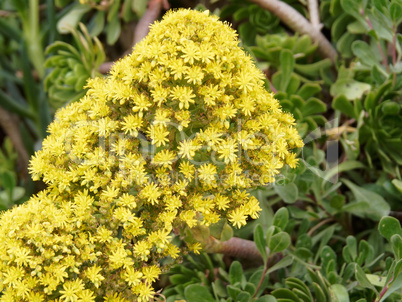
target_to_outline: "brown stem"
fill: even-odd
[[[322,226],[328,223],[329,222],[333,221],[335,219],[332,217],[330,217],[328,218],[324,220],[323,220],[316,225],[312,228],[311,228],[307,234],[310,238],[314,233],[314,232],[320,228]]]
[[[28,153],[24,145],[17,121],[15,117],[10,113],[1,107],[0,108],[0,125],[10,139],[14,146],[19,156],[19,160],[22,168],[22,175],[26,180],[28,176],[28,171],[29,157]]]
[[[283,22],[290,28],[296,32],[303,34],[309,35],[314,43],[318,43],[318,49],[322,55],[330,59],[334,64],[337,56],[337,52],[335,49],[322,33],[313,26],[306,18],[293,8],[289,5],[284,2],[277,0],[249,0],[268,10],[275,14]]]
[[[265,277],[265,275],[266,275],[269,268],[269,257],[268,260],[266,264],[265,265],[264,270],[261,277],[259,282],[256,288],[254,295],[253,294],[252,298],[255,298],[259,291],[264,281]]]
[[[394,277],[391,277],[391,278],[388,282],[384,287],[380,293],[378,299],[374,299],[374,302],[381,301],[382,297],[384,296],[388,289],[388,285],[391,283],[392,283]]]
[[[260,253],[254,241],[233,237],[226,241],[222,242],[211,236],[210,236],[208,240],[205,244],[204,250],[209,253],[220,253],[228,256],[242,258],[252,260],[263,261]]]
[[[320,22],[320,18],[319,13],[318,4],[317,0],[308,0],[308,7],[310,19],[310,22],[311,24],[315,29],[320,31],[322,27],[322,25]]]

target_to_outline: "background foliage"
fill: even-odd
[[[301,164],[295,169],[284,169],[274,186],[259,188],[251,193],[259,199],[263,211],[259,219],[248,223],[245,228],[234,231],[234,236],[254,241],[261,256],[243,260],[216,253],[183,256],[183,261],[160,280],[158,285],[167,301],[304,301],[402,301],[402,230],[400,224],[402,217],[402,109],[402,36],[400,32],[402,20],[402,2],[398,0],[323,0],[318,3],[323,32],[338,53],[335,62],[321,54],[310,36],[296,33],[273,12],[269,12],[258,5],[261,1],[216,1],[168,1],[171,7],[192,7],[209,10],[232,23],[239,33],[242,45],[254,58],[266,75],[266,86],[275,93],[283,108],[296,116],[298,130],[304,138],[305,146],[300,152]],[[24,0],[4,0],[0,5],[0,207],[3,211],[23,202],[32,194],[43,188],[42,183],[33,183],[27,174],[27,162],[23,159],[39,149],[55,110],[85,95],[85,79],[106,73],[108,63],[117,59],[132,48],[135,33],[150,13],[163,14],[162,1],[132,0],[55,0],[31,0],[27,6]],[[311,17],[306,1],[284,0],[309,21]],[[233,231],[219,229],[220,240],[229,239]],[[216,235],[216,230],[210,230],[211,235]]]

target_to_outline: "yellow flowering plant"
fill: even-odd
[[[0,286],[3,294],[0,301],[151,301],[155,294],[152,284],[169,267],[160,267],[160,259],[175,258],[189,250],[197,252],[202,245],[191,238],[185,247],[173,245],[172,238],[176,235],[183,236],[193,228],[214,224],[225,218],[236,228],[246,224],[248,217],[257,218],[261,209],[256,198],[247,193],[248,189],[274,182],[275,176],[285,164],[295,168],[297,162],[296,155],[290,150],[303,145],[290,114],[283,112],[272,94],[264,90],[263,75],[239,46],[234,30],[206,12],[179,10],[166,13],[162,21],[152,25],[149,35],[136,46],[131,54],[115,63],[108,77],[88,80],[88,93],[79,101],[59,110],[40,151],[31,160],[30,170],[34,180],[42,179],[49,187],[24,204],[2,214],[0,221]]]

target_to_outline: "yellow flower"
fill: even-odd
[[[155,292],[150,284],[144,283],[140,283],[132,288],[132,291],[136,294],[138,295],[137,301],[140,302],[146,302],[151,301],[155,293]]]
[[[195,168],[194,167],[190,162],[186,161],[182,161],[179,166],[179,170],[184,176],[186,178],[190,181],[193,180],[195,172]]]
[[[74,302],[78,301],[78,295],[81,294],[83,289],[84,289],[84,285],[80,279],[77,279],[73,281],[66,281],[63,285],[63,290],[59,291],[63,295],[59,298],[66,302]]]
[[[162,150],[156,154],[152,162],[152,163],[156,165],[161,166],[168,168],[171,168],[172,163],[174,162],[176,158],[176,154],[172,151],[168,150]]]
[[[236,152],[238,151],[237,144],[236,140],[230,138],[230,139],[222,141],[219,145],[218,150],[219,158],[223,159],[225,163],[229,163],[235,161],[237,157]]]
[[[181,142],[180,142],[178,147],[179,151],[178,155],[184,158],[186,158],[190,160],[194,158],[195,152],[196,151],[202,147],[198,145],[197,145],[195,141],[191,140],[185,140]]]
[[[121,123],[122,125],[122,130],[127,134],[133,135],[135,138],[138,134],[138,130],[141,126],[142,128],[143,123],[142,119],[137,115],[130,115],[124,117],[123,120],[125,120]]]
[[[198,170],[198,176],[201,181],[206,184],[212,184],[215,182],[217,173],[216,166],[212,164],[203,164]]]
[[[228,216],[229,220],[234,226],[239,228],[244,225],[246,225],[246,220],[247,216],[244,211],[240,208],[236,208],[236,209],[230,212]]]
[[[169,142],[168,138],[166,137],[170,134],[167,130],[165,126],[161,124],[156,124],[158,125],[151,125],[148,131],[147,131],[152,141],[152,144],[154,144],[158,147],[163,145],[164,147],[168,141]]]
[[[162,192],[160,191],[155,183],[151,183],[143,188],[143,189],[140,193],[140,197],[145,199],[150,203],[153,205],[159,202],[158,198],[162,195]]]
[[[174,99],[179,101],[179,109],[184,109],[182,108],[188,109],[190,103],[194,103],[196,101],[193,99],[195,95],[190,87],[184,86],[174,86],[171,92],[171,97]]]
[[[143,278],[143,273],[139,271],[137,271],[132,267],[127,267],[123,270],[122,275],[124,279],[128,284],[130,286],[134,286],[138,285],[141,281],[142,276]]]
[[[79,301],[82,302],[95,302],[96,295],[95,297],[95,295],[91,290],[87,289],[85,290],[83,290],[79,295],[78,293]]]
[[[152,285],[160,273],[160,261],[167,257],[178,258],[181,249],[172,244],[173,229],[188,232],[197,225],[209,225],[226,218],[235,228],[245,225],[249,217],[257,218],[261,210],[258,201],[246,192],[256,186],[253,180],[258,179],[261,184],[272,183],[285,163],[294,168],[297,164],[296,153],[291,149],[302,147],[303,143],[294,126],[295,122],[291,115],[283,112],[277,100],[263,86],[263,75],[239,46],[235,31],[208,13],[182,9],[166,13],[163,20],[152,25],[148,36],[136,45],[132,53],[115,63],[109,76],[88,80],[86,95],[79,101],[58,110],[40,150],[32,158],[29,169],[33,179],[45,181],[47,188],[23,204],[0,215],[0,251],[1,301],[55,301],[59,302],[86,301],[125,302],[131,301],[148,302],[155,294]],[[189,242],[187,249],[199,253],[202,245],[198,242]]]
[[[151,266],[147,266],[142,269],[143,277],[143,278],[146,282],[151,283],[155,281],[161,273],[161,271],[159,267],[153,265]]]

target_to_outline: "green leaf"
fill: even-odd
[[[245,291],[251,294],[252,295],[254,295],[256,291],[256,287],[253,283],[249,282],[248,281],[244,287],[244,291]]]
[[[390,211],[390,206],[384,199],[381,195],[358,186],[346,179],[342,179],[342,182],[349,187],[353,193],[357,202],[361,202],[362,201],[367,203],[368,207],[361,213],[355,212],[356,215],[365,216],[376,221],[381,219],[383,216],[387,216]]]
[[[269,248],[272,253],[275,253],[280,252],[286,249],[291,243],[291,239],[289,234],[285,232],[279,232],[271,237],[269,244]]]
[[[326,112],[327,111],[327,107],[325,103],[322,101],[316,98],[310,98],[306,103],[304,107],[303,107],[301,111],[304,117],[315,114],[320,113]]]
[[[209,226],[210,234],[212,236],[218,239],[220,239],[221,233],[225,224],[226,224],[226,219],[221,219],[216,223],[214,223]]]
[[[132,9],[137,15],[141,17],[145,12],[147,8],[148,0],[134,0],[136,1],[132,1]]]
[[[397,260],[398,260],[402,258],[402,239],[401,235],[397,234],[396,234],[391,237],[391,242],[390,240],[396,259]]]
[[[367,33],[368,29],[367,26],[366,26],[359,21],[355,21],[347,25],[347,31],[353,34],[363,34]]]
[[[293,262],[293,257],[288,255],[283,258],[278,262],[276,263],[271,267],[267,270],[266,274],[268,275],[273,272],[280,269],[284,268],[292,264]]]
[[[88,25],[88,30],[90,34],[91,37],[95,37],[97,36],[103,31],[105,23],[105,11],[99,10],[101,11],[97,11],[96,13],[92,18],[89,24]]]
[[[202,285],[197,284],[193,284],[186,287],[184,292],[185,296],[187,302],[215,302],[215,300],[212,295],[207,288],[202,286]]]
[[[220,240],[222,241],[226,241],[233,237],[233,228],[227,223],[226,222],[223,228],[220,236]]]
[[[109,7],[108,12],[107,18],[107,22],[113,22],[114,19],[119,19],[118,13],[120,8],[120,4],[121,0],[117,0],[113,1],[111,6]]]
[[[349,302],[349,295],[346,289],[343,285],[339,284],[334,284],[330,286],[330,290],[334,299],[332,300],[335,302]]]
[[[399,179],[394,179],[393,178],[392,183],[395,187],[397,189],[402,193],[402,181],[398,180]]]
[[[315,77],[320,75],[320,71],[324,70],[332,66],[332,61],[329,59],[325,59],[309,64],[295,64],[294,69],[299,73],[303,75],[305,75]]]
[[[297,278],[292,277],[285,279],[285,284],[291,289],[294,291],[296,289],[297,289],[299,294],[303,294],[304,299],[303,299],[305,302],[310,301],[312,302],[313,300],[310,290],[304,282],[304,280],[301,280]]]
[[[250,13],[248,7],[243,7],[234,12],[233,17],[235,21],[239,21],[243,19],[248,18]]]
[[[338,195],[335,195],[331,198],[330,203],[331,207],[335,208],[336,209],[341,209],[345,204],[345,199],[346,199],[344,195],[336,194]]]
[[[291,77],[292,72],[293,72],[295,60],[294,59],[293,54],[290,50],[286,49],[281,50],[280,59],[280,68],[282,72],[282,77],[280,85],[278,88],[281,91],[286,91],[287,88]]]
[[[368,1],[362,0],[341,0],[341,5],[344,11],[359,20],[363,23],[365,22],[364,18],[361,14],[362,10],[364,13],[367,2]]]
[[[315,83],[305,83],[299,90],[297,93],[302,99],[306,100],[315,95],[316,94],[321,91],[321,86]]]
[[[57,28],[58,32],[62,34],[66,34],[70,32],[75,28],[80,21],[83,15],[92,9],[89,5],[76,4],[68,13],[61,18],[57,24]]]
[[[289,204],[293,204],[298,198],[298,189],[295,183],[289,183],[288,184],[282,185],[275,184],[274,188],[276,193],[283,199],[283,201]]]
[[[237,296],[241,293],[241,289],[237,287],[232,285],[228,285],[227,287],[227,291],[229,295],[232,299],[236,300]]]
[[[325,174],[324,179],[327,181],[331,180],[331,178],[338,174],[343,172],[361,168],[365,168],[365,165],[361,162],[359,161],[350,160],[343,162],[336,166],[331,169]],[[325,184],[325,182],[322,182],[322,188]]]
[[[229,279],[231,284],[233,285],[238,282],[240,283],[242,282],[243,274],[243,270],[241,265],[239,261],[234,261],[231,265],[229,271]]]
[[[352,51],[355,56],[359,58],[362,63],[370,67],[374,66],[375,65],[379,65],[378,59],[377,59],[375,54],[367,43],[360,40],[359,40],[352,43]]]
[[[335,97],[332,103],[332,107],[336,110],[338,110],[348,116],[353,118],[357,118],[357,117],[355,113],[354,108],[350,101],[344,95],[340,95],[336,97]]]
[[[393,1],[390,6],[389,9],[390,15],[392,20],[395,27],[396,29],[398,26],[402,21],[402,7],[401,3],[397,1]]]
[[[273,220],[273,225],[277,227],[282,230],[284,230],[289,220],[289,213],[286,207],[281,207],[275,214]]]
[[[335,97],[343,95],[344,96],[349,100],[351,100],[360,99],[365,93],[370,91],[371,89],[371,85],[366,83],[357,81],[353,79],[339,79],[331,86],[330,90],[330,94]]]
[[[386,216],[386,217],[381,218],[381,219],[378,225],[378,229],[380,234],[389,241],[390,241],[392,236],[396,234],[397,234],[402,236],[402,229],[399,220],[393,217]]]
[[[358,35],[352,34],[348,32],[345,32],[337,42],[336,45],[337,51],[343,55],[341,56],[345,59],[354,57],[353,56],[353,54],[351,50],[351,45],[358,37]]]
[[[348,262],[353,262],[356,260],[357,256],[357,245],[356,238],[352,236],[348,236],[346,239],[346,245],[343,249],[343,253],[344,259]]]
[[[251,295],[247,292],[242,292],[236,297],[235,302],[249,302],[251,298]]]
[[[326,296],[323,290],[318,283],[314,282],[313,281],[313,286],[315,293],[316,301],[324,302],[328,301],[327,300]]]
[[[249,45],[254,45],[255,43],[255,38],[257,34],[257,32],[254,27],[251,23],[243,23],[238,27],[238,31],[241,38],[244,44]]]
[[[263,296],[259,298],[256,300],[254,301],[257,302],[277,302],[277,300],[274,296],[270,295],[267,295]]]
[[[357,263],[362,266],[364,264],[362,263],[367,263],[371,261],[373,257],[374,253],[373,247],[366,241],[365,240],[361,240],[359,243],[359,252],[358,256],[356,260]]]
[[[266,248],[266,243],[262,226],[259,224],[258,224],[255,229],[254,232],[254,241],[261,255],[264,262],[265,264],[268,258]]]
[[[336,18],[331,27],[331,36],[333,40],[334,41],[338,41],[346,31],[347,26],[352,22],[353,22],[354,18],[348,14],[347,13],[343,13],[338,17]]]
[[[374,291],[378,294],[377,289],[371,284],[363,270],[359,265],[355,263],[355,276],[361,287],[368,288]]]
[[[36,118],[35,114],[29,109],[27,107],[29,106],[24,106],[19,103],[5,93],[0,88],[0,98],[1,106],[8,110],[24,117],[27,117],[31,119],[35,120]]]
[[[292,301],[299,302],[299,300],[296,294],[294,294],[291,290],[283,288],[279,288],[281,289],[277,289],[272,292],[272,295],[278,299],[288,299],[285,301]],[[279,301],[284,301],[282,300],[281,300]]]
[[[108,45],[112,45],[116,42],[120,35],[121,29],[121,25],[118,16],[117,16],[109,22],[106,27],[107,43]]]
[[[379,287],[384,287],[386,283],[386,279],[383,277],[378,275],[370,274],[366,274],[367,279],[369,280],[372,285]]]

